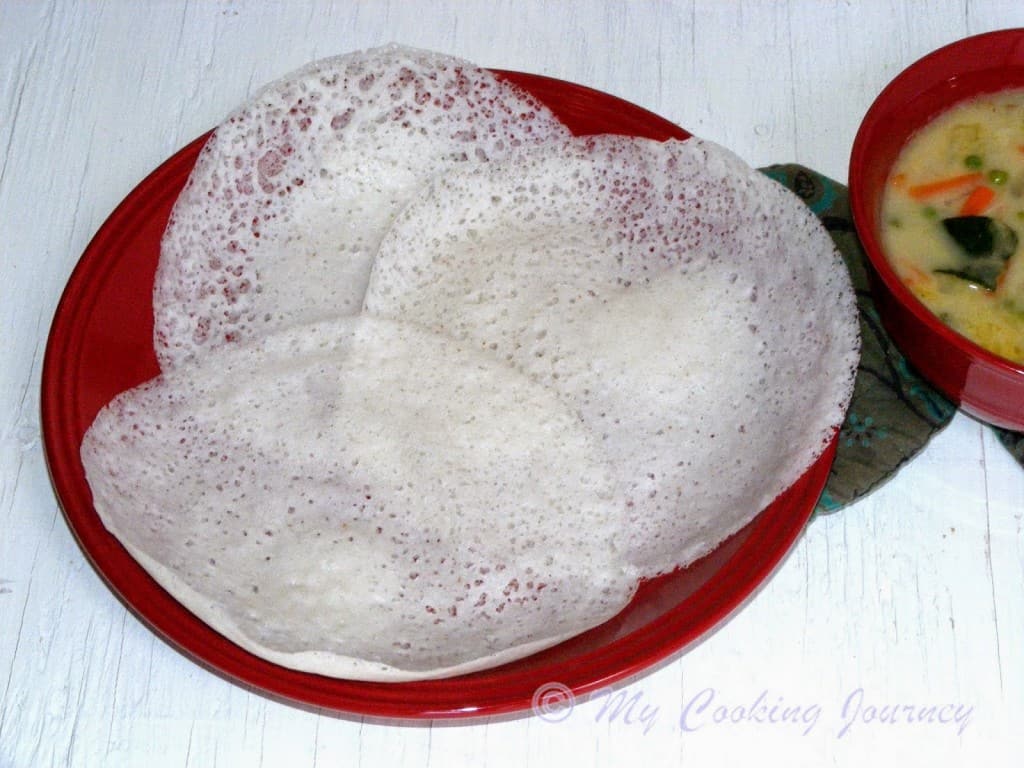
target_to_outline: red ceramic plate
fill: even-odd
[[[528,709],[536,691],[553,682],[580,696],[642,671],[697,640],[739,606],[766,579],[789,550],[808,519],[825,484],[834,453],[834,445],[806,474],[753,522],[692,567],[643,584],[631,604],[609,622],[546,651],[501,667],[447,680],[386,684],[339,680],[280,667],[248,653],[206,626],[152,580],[103,526],[94,509],[79,457],[80,441],[98,411],[117,394],[158,374],[153,347],[151,293],[161,237],[171,208],[187,178],[206,137],[199,138],[170,158],[132,191],[99,230],[70,277],[51,327],[42,376],[42,421],[45,449],[52,481],[69,526],[95,568],[129,609],[172,645],[202,665],[242,685],[291,702],[343,713],[402,719],[453,718],[501,714]],[[689,137],[686,131],[630,103],[584,87],[535,75],[499,72],[538,96],[577,134],[610,132],[662,139]]]

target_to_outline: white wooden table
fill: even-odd
[[[899,70],[929,50],[968,34],[1024,24],[1024,5],[1017,0],[823,2],[555,2],[501,1],[284,3],[0,1],[0,766],[425,765],[860,765],[1011,766],[1024,750],[1024,473],[982,425],[960,415],[897,478],[852,508],[812,523],[780,571],[742,612],[694,649],[621,690],[633,711],[604,696],[582,702],[560,723],[527,716],[466,725],[393,726],[307,713],[248,692],[205,671],[175,652],[129,615],[91,569],[69,533],[51,491],[40,449],[38,395],[42,351],[55,303],[78,256],[106,216],[142,176],[264,82],[317,57],[394,41],[456,54],[482,64],[569,79],[627,98],[734,150],[755,165],[796,160],[843,181],[855,129],[874,96]],[[716,722],[716,714],[758,705],[799,708],[800,723]],[[910,707],[932,709],[936,722],[909,722]]]

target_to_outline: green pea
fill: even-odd
[[[1000,185],[1004,184],[1008,179],[1008,172],[998,169],[994,169],[988,172],[988,178],[993,184]]]
[[[967,168],[976,170],[982,168],[983,162],[982,157],[976,154],[972,154],[965,157],[964,164]]]
[[[922,213],[925,218],[931,219],[935,219],[937,216],[937,209],[931,206],[927,206],[923,208]]]

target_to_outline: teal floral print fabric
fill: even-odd
[[[848,191],[844,186],[803,166],[789,164],[766,167],[762,172],[787,187],[803,200],[820,219],[836,244],[850,272],[857,295],[862,339],[862,355],[851,405],[840,431],[837,455],[827,486],[817,506],[816,514],[826,514],[837,511],[868,493],[893,475],[925,446],[930,438],[951,420],[956,408],[917,374],[895,346],[883,328],[868,288],[865,256],[856,234],[849,208]],[[1024,435],[997,429],[998,438],[1024,466]]]

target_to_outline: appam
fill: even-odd
[[[101,412],[84,438],[81,454],[96,508],[104,524],[157,581],[200,618],[243,647],[266,659],[296,669],[352,679],[397,681],[459,674],[527,655],[607,620],[625,606],[638,584],[618,553],[621,504],[613,498],[611,470],[597,441],[549,390],[487,355],[412,325],[363,316],[279,331],[251,344],[237,344],[119,396]]]
[[[822,454],[851,397],[859,349],[855,300],[849,277],[827,233],[802,201],[719,146],[697,139],[663,142],[604,135],[554,143],[524,151],[502,163],[437,177],[429,193],[404,209],[381,243],[365,300],[366,312],[415,322],[468,343],[552,389],[602,443],[617,476],[616,494],[626,506],[627,526],[621,533],[628,562],[640,576],[654,576],[691,563],[752,519]]]
[[[487,668],[531,653],[606,620],[625,606],[641,578],[685,565],[769,502],[788,462],[812,461],[841,417],[856,352],[856,329],[844,336],[842,317],[853,301],[830,245],[817,223],[799,220],[748,167],[709,144],[691,158],[687,150],[612,137],[551,145],[481,166],[489,173],[446,173],[421,190],[384,236],[362,318],[345,320],[349,305],[332,309],[334,319],[309,325],[309,318],[222,341],[165,369],[165,377],[114,400],[86,435],[82,453],[98,514],[134,557],[187,608],[238,645],[282,666],[352,679],[399,680],[434,678]],[[795,397],[812,411],[839,413],[821,434],[789,434],[757,411],[779,393],[774,383],[818,367],[834,372],[805,382],[814,394]],[[767,338],[793,341],[793,318],[774,315],[792,294],[798,297],[812,344],[801,347],[767,352],[756,321],[779,322],[790,330]],[[736,439],[716,443],[716,430],[768,428],[776,462],[730,453]],[[503,239],[500,215],[490,229],[485,209],[503,209],[505,189],[519,215]],[[756,259],[756,250],[786,277],[740,276]],[[815,258],[830,266],[810,267],[811,300],[790,285]],[[709,489],[716,481],[743,482],[745,472],[757,476],[738,492]],[[721,310],[768,298],[774,309]],[[737,395],[724,408],[711,390],[735,377],[721,392]],[[432,571],[406,569],[403,558],[419,556]],[[465,306],[488,308],[467,325]],[[431,225],[412,238],[417,217]],[[746,407],[742,422],[721,420]]]
[[[295,324],[358,313],[376,248],[393,216],[431,175],[453,166],[480,164],[506,156],[517,148],[569,134],[548,109],[523,90],[463,60],[430,52],[392,45],[315,62],[263,88],[225,119],[207,143],[174,209],[162,243],[154,291],[155,345],[162,371],[173,368],[222,345],[259,336]]]

